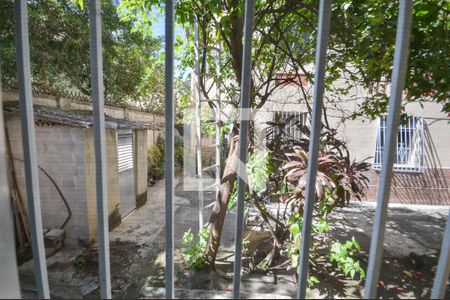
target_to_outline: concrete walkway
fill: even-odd
[[[412,251],[418,255],[433,255],[440,250],[441,244],[449,210],[449,206],[404,205],[406,204],[389,204],[384,245],[384,257],[396,257],[409,256]],[[368,251],[370,247],[370,240],[375,212],[376,204],[369,202],[359,202],[353,201],[349,206],[337,209],[330,215],[333,225],[330,235],[336,239],[347,240],[354,236],[361,245],[363,250]]]

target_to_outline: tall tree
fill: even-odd
[[[59,94],[77,94],[85,98],[90,97],[90,83],[88,18],[85,3],[81,1],[32,0],[28,5],[32,80],[34,87],[38,90]],[[102,0],[104,67],[105,97],[110,103],[139,105],[145,108],[153,109],[152,104],[158,106],[163,94],[163,78],[161,74],[163,66],[161,56],[162,40],[148,35],[144,37],[141,33],[136,31],[132,21],[120,20],[117,10],[118,1],[108,0]],[[13,0],[1,1],[0,8],[0,53],[4,86],[15,87],[16,81],[14,34]]]

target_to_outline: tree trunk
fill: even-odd
[[[233,191],[234,184],[237,178],[236,168],[237,164],[239,145],[238,138],[238,134],[234,132],[231,139],[228,157],[225,166],[218,195],[215,202],[208,224],[209,236],[208,243],[205,250],[204,256],[205,260],[205,264],[207,268],[214,269],[215,261],[219,246],[225,217],[229,201]]]

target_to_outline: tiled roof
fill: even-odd
[[[34,113],[35,121],[40,121],[49,122],[66,126],[81,127],[88,128],[93,126],[93,115],[92,111],[84,110],[67,110],[36,105],[34,107]],[[105,114],[105,127],[111,129],[136,129],[134,130],[152,129],[159,130],[159,128],[155,126],[147,124],[138,123],[112,117]],[[5,113],[18,114],[20,108],[16,105],[5,105],[4,108]]]

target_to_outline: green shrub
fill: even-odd
[[[359,261],[355,261],[353,255],[360,252],[360,246],[353,236],[352,239],[347,241],[344,245],[339,242],[334,242],[331,247],[329,257],[330,262],[335,262],[340,270],[347,276],[349,275],[353,279],[356,274],[359,274],[360,279],[363,279],[365,277],[365,273],[363,269],[360,265]]]
[[[164,175],[164,139],[162,136],[158,136],[156,143],[148,149],[148,170],[149,176],[156,180],[161,179]]]
[[[248,161],[246,165],[247,171],[247,176],[250,188],[252,193],[256,193],[258,195],[266,189],[266,185],[269,178],[269,174],[274,173],[274,166],[270,160],[272,152],[269,150],[261,154],[256,152],[251,154]],[[237,181],[235,181],[233,187],[232,194],[228,203],[228,209],[233,209],[237,204]],[[250,194],[246,192],[245,195],[245,200],[250,202]]]
[[[86,262],[86,256],[84,253],[79,255],[73,260],[72,265],[77,268],[81,268],[85,266]]]
[[[188,263],[192,268],[199,269],[203,266],[204,262],[204,258],[203,254],[207,244],[208,238],[209,233],[207,228],[202,228],[197,236],[197,242],[195,239],[194,232],[193,234],[190,228],[187,232],[186,231],[183,235],[181,246],[183,255],[187,257]]]
[[[165,153],[164,149],[165,145],[165,139],[160,135],[157,139],[156,144],[148,148],[148,172],[151,177],[156,180],[162,179],[164,175],[164,169]],[[175,165],[177,168],[181,168],[183,164],[183,141],[179,138],[175,140],[174,150],[175,150],[174,154],[175,158]]]

